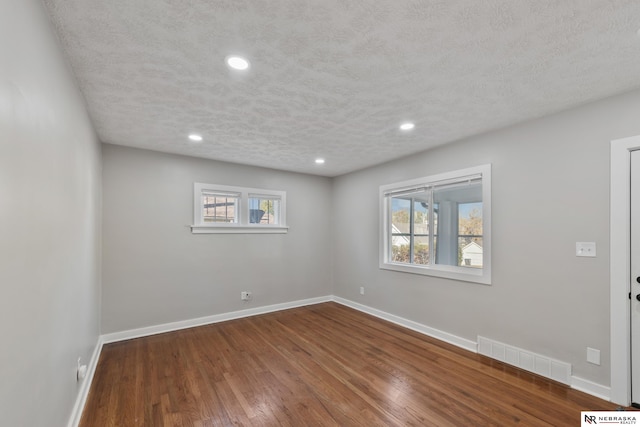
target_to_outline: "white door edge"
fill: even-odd
[[[630,178],[631,169],[630,164],[630,152],[640,148],[640,135],[611,141],[610,174],[610,310],[611,386],[611,393],[610,400],[618,404],[628,406],[631,402],[630,320],[629,301],[628,297],[630,278]]]

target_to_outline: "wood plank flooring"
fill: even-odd
[[[464,350],[334,303],[325,303],[106,345],[103,349],[80,425],[84,427],[115,426],[431,426],[571,426],[580,425],[580,410],[615,410],[616,405],[571,389],[563,385]]]

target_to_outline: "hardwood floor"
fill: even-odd
[[[111,344],[104,346],[80,425],[84,427],[113,426],[344,426],[507,426],[569,426],[580,425],[580,410],[615,410],[615,405],[553,382],[334,303],[315,305]]]

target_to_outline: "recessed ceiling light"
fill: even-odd
[[[323,164],[325,163],[325,159],[321,158],[317,158],[315,161],[316,164]]]
[[[399,126],[400,130],[404,131],[408,131],[413,129],[415,128],[415,124],[411,122],[407,122],[403,123]]]
[[[203,140],[203,137],[201,135],[195,134],[191,134],[187,137],[192,141],[199,142]]]
[[[249,61],[244,58],[237,56],[229,56],[226,58],[226,62],[229,67],[234,69],[237,70],[245,70],[249,68]]]

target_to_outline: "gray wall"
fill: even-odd
[[[83,103],[61,54],[41,3],[35,0],[0,1],[0,287],[2,294],[0,301],[0,424],[8,426],[65,426],[80,388],[76,380],[76,363],[78,356],[88,362],[97,342],[99,333],[100,177],[100,146],[94,134]]]
[[[610,374],[609,345],[609,154],[611,139],[640,134],[640,91],[611,98],[555,115],[475,137],[400,160],[340,177],[334,180],[333,218],[341,218],[334,224],[334,294],[475,341],[479,335],[571,363],[574,375],[608,386]],[[485,163],[492,163],[493,286],[487,286],[378,269],[379,220],[378,189],[380,185]],[[574,246],[576,241],[596,241],[598,258],[576,258]],[[602,366],[586,363],[587,346],[601,350]],[[365,286],[366,294],[362,297],[358,292],[360,286]]]
[[[331,293],[331,266],[329,225],[331,208],[331,180],[324,178],[160,153],[105,144],[103,148],[103,281],[102,332],[108,333],[156,325],[245,309],[327,295]],[[288,234],[219,234],[193,235],[188,227],[193,221],[193,182],[282,190],[287,191],[287,222],[290,228]],[[253,292],[253,300],[245,303],[239,299],[242,289]]]

